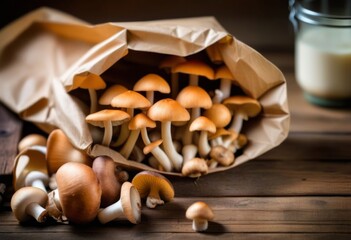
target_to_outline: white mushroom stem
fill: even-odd
[[[120,149],[120,154],[126,158],[127,159],[128,159],[138,138],[140,133],[140,129],[136,129],[138,130],[133,130],[131,131],[129,136],[127,140],[124,144],[121,150]]]
[[[173,143],[171,133],[171,122],[169,121],[163,121],[161,124],[161,133],[163,141],[163,144],[164,150],[173,164],[174,168],[178,171],[180,171],[183,161],[183,157],[176,151],[174,146]]]
[[[118,219],[122,219],[126,218],[124,214],[123,208],[121,202],[121,200],[120,200],[115,203],[105,208],[100,210],[97,217],[98,217],[98,220],[103,224],[104,224],[113,220]]]
[[[88,88],[91,103],[90,104],[90,114],[93,113],[95,113],[97,108],[97,97],[96,90],[94,89],[89,88],[89,90]]]
[[[148,196],[146,200],[146,206],[149,208],[154,208],[158,205],[163,205],[164,203],[164,201],[160,198],[159,193],[157,188],[151,188]]]
[[[47,216],[47,212],[46,209],[41,206],[37,203],[33,202],[28,205],[25,210],[27,214],[33,217],[39,222],[43,222],[45,221]]]
[[[164,169],[164,170],[169,172],[172,171],[172,164],[169,158],[165,152],[159,147],[157,145],[151,152],[152,154],[161,165]],[[148,136],[147,130],[146,128],[142,128],[141,131],[142,139],[145,145],[149,145],[151,142]]]
[[[243,125],[243,121],[248,119],[247,115],[238,111],[239,112],[235,112],[233,117],[232,122],[228,129],[233,130],[238,133],[240,133],[241,130]]]
[[[46,192],[47,192],[45,184],[46,185],[47,185],[49,181],[49,179],[48,175],[40,171],[32,171],[28,173],[25,179],[25,186],[31,186],[39,188]]]
[[[213,104],[217,103],[221,103],[224,98],[224,95],[222,91],[218,89],[216,89],[214,93],[214,97],[212,99]]]
[[[187,144],[189,145],[185,145],[182,149],[183,161],[183,165],[187,162],[194,158],[196,156],[198,149],[195,145],[191,144]]]
[[[171,88],[172,94],[172,98],[175,99],[176,99],[177,93],[178,95],[179,88],[178,73],[172,73],[171,76],[171,84],[172,90]]]
[[[184,146],[185,145],[192,144],[193,140],[193,132],[189,131],[189,128],[194,119],[195,119],[200,116],[201,110],[200,108],[192,108],[191,111],[191,116],[189,121],[187,122],[185,131],[183,133],[182,141]]]
[[[193,230],[199,232],[201,232],[207,230],[208,226],[208,220],[204,219],[197,218],[199,219],[194,219],[192,225]]]
[[[199,79],[198,75],[190,74],[189,77],[189,85],[196,86],[198,85],[198,79]]]
[[[109,146],[111,142],[112,138],[113,129],[112,122],[110,121],[104,121],[104,134],[102,142],[102,145],[107,146]]]
[[[208,140],[208,132],[206,131],[201,131],[199,139],[198,146],[200,156],[204,158],[205,157],[208,155],[211,149],[211,147]]]
[[[213,147],[219,145],[223,145],[224,144],[222,138],[223,137],[218,136],[220,137],[215,138],[211,140],[211,146]]]
[[[117,147],[122,145],[127,139],[129,135],[130,131],[128,127],[129,122],[122,123],[119,135],[116,141],[113,145],[113,147]],[[126,111],[130,116],[131,120],[133,118],[134,114],[134,109],[132,108],[127,108]]]
[[[222,78],[220,81],[220,91],[221,91],[223,95],[222,96],[222,100],[228,98],[230,96],[231,90],[232,81],[229,79]]]

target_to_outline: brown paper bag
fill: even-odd
[[[285,78],[275,66],[254,50],[228,34],[214,18],[210,17],[140,22],[110,23],[91,25],[73,17],[52,9],[41,8],[24,16],[0,31],[0,101],[25,120],[33,122],[48,133],[55,128],[61,128],[68,136],[76,147],[87,151],[91,156],[106,155],[111,156],[116,162],[132,168],[158,171],[145,164],[125,159],[116,151],[93,142],[90,129],[84,120],[87,113],[86,103],[74,93],[77,92],[76,76],[87,76],[91,74],[106,76],[111,83],[121,81],[127,83],[132,81],[133,71],[125,71],[131,76],[125,76],[112,66],[125,58],[132,63],[139,66],[139,70],[154,70],[157,59],[164,55],[190,56],[206,52],[213,62],[224,62],[235,76],[237,83],[246,94],[259,100],[262,110],[260,116],[252,121],[245,131],[250,142],[231,167],[220,167],[210,170],[210,172],[222,171],[250,160],[279,145],[287,136],[289,128],[289,116]],[[167,174],[180,175],[179,173],[165,173]]]

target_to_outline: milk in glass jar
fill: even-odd
[[[303,90],[307,100],[315,104],[331,107],[351,107],[351,0],[306,0],[304,1],[290,1],[291,11],[291,19],[295,26],[296,31],[295,50],[295,70],[297,82]]]

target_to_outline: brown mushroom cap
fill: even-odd
[[[168,98],[167,98],[160,100],[154,104],[149,108],[147,113],[148,117],[155,121],[188,121],[190,118],[189,112],[176,101],[172,99]]]
[[[165,79],[164,79],[160,76],[156,74],[151,73],[149,74],[148,74],[143,77],[136,82],[133,88],[134,91],[157,91],[163,93],[170,93],[171,90],[169,85]]]
[[[94,90],[102,89],[106,88],[106,84],[102,78],[98,75],[93,73],[88,72],[84,72],[84,73],[79,74],[74,77],[74,84],[73,88],[75,88],[79,87],[83,89],[96,89]]]
[[[194,203],[190,206],[189,207],[186,212],[186,218],[193,220],[196,219],[200,219],[211,220],[214,218],[214,214],[212,210],[205,202],[199,201]]]
[[[64,214],[71,223],[81,224],[88,223],[95,219],[96,216],[100,207],[101,197],[101,187],[98,179],[92,168],[82,163],[68,162],[61,166],[56,173],[57,187],[59,194],[60,203]]]
[[[232,164],[234,162],[235,158],[234,153],[226,148],[220,145],[216,145],[218,146],[215,146],[211,149],[210,154],[211,159],[213,159],[218,162],[218,164],[222,165],[223,166],[228,166]]]
[[[211,107],[212,105],[212,101],[208,93],[202,88],[198,86],[187,86],[181,90],[178,95],[176,101],[177,101],[185,108],[202,108],[207,109]]]
[[[141,219],[141,202],[140,195],[138,191],[132,183],[128,182],[124,182],[122,185],[121,194],[121,198],[120,198],[123,211],[125,215],[129,221],[135,224],[140,223]]]
[[[146,145],[143,149],[143,152],[145,155],[149,153],[155,148],[161,145],[163,141],[162,139],[159,139],[155,141],[150,143],[151,144]]]
[[[180,63],[172,67],[172,72],[175,72],[189,74],[194,75],[203,76],[209,79],[214,79],[214,72],[212,68],[205,63],[201,61],[197,60],[188,60],[188,61]]]
[[[194,158],[190,160],[185,162],[182,168],[182,175],[192,177],[198,177],[204,175],[208,173],[208,166],[205,160],[201,158]]]
[[[261,110],[261,106],[259,102],[255,99],[245,96],[233,96],[226,98],[223,102],[230,110],[234,112],[234,113],[239,111],[244,114],[248,117],[253,117],[257,115]]]
[[[140,194],[141,198],[152,197],[160,198],[161,199],[167,202],[172,200],[174,197],[174,189],[170,181],[162,175],[155,172],[147,171],[142,171],[135,175],[134,179],[133,177],[132,183],[137,189]]]
[[[164,69],[170,69],[178,64],[186,61],[187,60],[183,57],[173,55],[169,55],[171,56],[168,56],[164,59],[163,59],[159,65],[159,68]]]
[[[130,119],[130,115],[127,113],[121,110],[113,109],[104,109],[97,112],[88,115],[85,120],[89,123],[95,126],[97,126],[103,128],[104,126],[104,122],[107,121],[111,121],[112,125],[115,126],[121,125],[122,123],[126,122]]]
[[[135,109],[137,108],[141,109],[145,109],[151,106],[151,104],[149,100],[139,93],[131,90],[128,90],[116,96],[112,99],[111,104],[114,107],[127,108],[131,108]]]
[[[24,150],[25,148],[36,145],[41,146],[46,146],[47,139],[43,135],[37,134],[30,134],[22,138],[18,144],[18,151],[20,152]]]
[[[221,66],[216,70],[215,75],[215,79],[228,79],[233,80],[235,79],[233,75],[229,69],[226,65],[223,65]]]
[[[212,105],[212,107],[206,110],[205,111],[203,115],[204,116],[211,120],[216,126],[217,128],[221,128],[227,126],[230,122],[232,118],[231,114],[229,110],[224,104],[216,103]]]
[[[131,130],[135,130],[140,129],[145,127],[146,128],[154,128],[156,127],[156,123],[152,120],[146,115],[144,113],[140,113],[136,115],[135,115],[130,122],[129,121],[128,128]]]
[[[127,88],[122,85],[118,84],[115,84],[110,87],[105,91],[104,92],[99,99],[99,104],[102,105],[111,105],[111,102],[114,97],[128,90]]]
[[[211,120],[204,116],[199,116],[201,117],[196,118],[191,124],[189,128],[190,131],[206,131],[210,133],[215,133],[216,131],[216,127],[214,123]]]

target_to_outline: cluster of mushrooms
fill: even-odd
[[[39,222],[44,222],[49,218],[65,223],[84,224],[96,219],[103,224],[112,221],[123,219],[135,224],[140,223],[141,219],[142,198],[149,209],[170,201],[174,198],[174,189],[170,181],[158,171],[179,173],[184,176],[199,177],[208,173],[209,169],[233,164],[237,150],[245,146],[248,140],[242,132],[243,121],[260,114],[261,107],[258,101],[244,95],[232,95],[232,89],[235,84],[235,78],[224,64],[215,70],[203,61],[170,56],[160,63],[160,68],[165,69],[170,81],[165,80],[161,75],[153,73],[147,74],[133,84],[133,89],[129,89],[119,83],[108,87],[101,77],[93,74],[80,81],[78,75],[76,80],[80,83],[80,88],[89,89],[90,103],[90,113],[86,115],[86,122],[90,125],[95,144],[100,144],[119,152],[125,159],[146,163],[157,171],[140,171],[130,181],[128,172],[113,159],[107,156],[99,156],[93,159],[85,152],[75,148],[62,130],[56,129],[49,134],[48,138],[35,134],[26,137],[19,143],[19,153],[16,158],[13,174],[13,183],[15,191],[11,201],[11,206],[15,216],[21,223],[34,218]],[[193,230],[198,231],[205,231],[209,220],[215,216],[209,206],[203,202],[196,202],[186,211],[186,217],[193,220]],[[209,81],[217,81],[218,88],[210,92],[206,87]],[[183,88],[179,82],[180,75],[188,76],[188,82]],[[97,95],[97,90],[101,90],[101,94]],[[93,134],[97,129],[99,134]]]
[[[174,172],[190,177],[197,177],[207,174],[210,169],[219,166],[227,167],[234,163],[236,151],[247,144],[247,138],[241,131],[243,121],[258,115],[261,110],[261,105],[257,100],[244,95],[230,95],[236,80],[226,65],[222,65],[215,70],[203,61],[173,56],[169,56],[160,63],[160,68],[167,69],[169,82],[159,74],[149,73],[142,77],[134,83],[132,89],[128,89],[121,84],[115,84],[102,91],[101,96],[97,97],[96,90],[106,88],[104,81],[99,76],[95,76],[94,82],[95,86],[88,86],[88,80],[82,81],[81,87],[89,89],[91,101],[90,113],[86,117],[86,122],[93,126],[104,129],[103,138],[94,142],[116,150],[126,159],[144,163],[158,170],[166,172]],[[187,86],[180,88],[180,75],[188,77]],[[206,86],[216,81],[219,89],[211,90]]]

